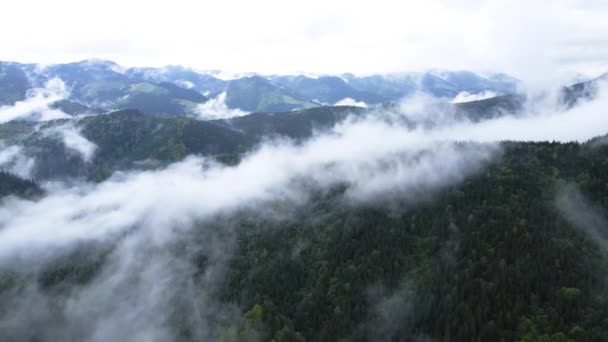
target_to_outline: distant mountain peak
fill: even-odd
[[[112,71],[123,74],[127,68],[122,67],[117,63],[113,61],[104,59],[96,58],[91,58],[89,59],[81,60],[81,61],[74,63],[85,67],[95,68],[99,68]]]
[[[117,63],[111,60],[100,58],[87,58],[89,59],[85,59],[78,62],[76,63],[89,64],[95,64],[114,65],[118,65]]]
[[[172,63],[162,67],[123,67],[111,60],[92,58],[70,63],[47,65],[39,71],[27,65],[16,63],[12,67],[13,74],[6,74],[3,78],[5,86],[0,85],[0,95],[4,96],[6,105],[25,98],[26,91],[34,85],[44,84],[47,79],[57,77],[63,80],[72,90],[67,100],[81,104],[86,107],[113,110],[125,108],[136,108],[154,114],[198,116],[199,104],[210,98],[214,98],[225,92],[225,103],[228,108],[249,112],[287,111],[334,104],[350,98],[353,103],[373,105],[399,100],[419,91],[450,100],[462,92],[470,94],[490,93],[505,94],[516,92],[515,79],[503,74],[490,74],[482,75],[471,71],[438,69],[415,72],[405,72],[359,75],[352,73],[337,74],[303,73],[273,75],[254,73],[235,73],[219,70],[202,70]]]

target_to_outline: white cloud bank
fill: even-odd
[[[62,131],[63,141],[66,147],[77,151],[85,162],[90,162],[92,159],[97,148],[95,144],[86,139],[76,128],[69,128]]]
[[[508,116],[476,123],[464,121],[454,122],[443,116],[438,116],[440,123],[429,128],[425,126],[411,127],[399,121],[400,116],[409,116],[417,120],[428,99],[415,97],[400,107],[399,113],[378,112],[365,119],[355,118],[338,125],[331,131],[313,138],[302,145],[282,142],[269,142],[248,156],[237,167],[224,167],[212,164],[204,159],[193,157],[160,171],[146,171],[113,178],[83,192],[79,189],[65,189],[36,202],[18,200],[0,210],[0,250],[6,253],[37,245],[60,244],[86,237],[104,236],[107,232],[120,231],[141,223],[151,228],[164,230],[176,223],[184,224],[221,211],[234,209],[244,205],[292,194],[290,185],[296,178],[308,178],[325,187],[342,181],[353,185],[348,196],[361,200],[388,191],[407,193],[422,188],[432,189],[461,179],[491,158],[496,148],[495,142],[501,140],[532,141],[539,140],[582,141],[607,133],[608,117],[602,109],[608,106],[606,88],[602,86],[599,100],[584,103],[570,111],[547,111],[540,114],[516,117]],[[449,141],[473,141],[485,144],[456,145]],[[84,156],[91,152],[92,148],[84,150]],[[60,231],[55,230],[57,226],[65,227]],[[76,139],[75,145],[83,141]]]
[[[246,115],[249,113],[238,109],[229,108],[225,103],[226,97],[226,92],[222,92],[215,97],[210,99],[204,103],[197,105],[196,111],[201,119],[209,120],[214,119],[225,119],[233,117],[237,117]]]
[[[336,106],[353,106],[367,108],[368,106],[365,102],[361,101],[357,101],[351,98],[345,98],[339,101],[334,104]]]
[[[67,148],[75,152],[86,162],[91,162],[93,158],[94,154],[97,149],[97,145],[85,138],[81,133],[80,129],[72,123],[62,125],[53,127],[45,130],[44,134],[59,137]]]
[[[496,97],[498,94],[492,91],[486,91],[479,93],[468,93],[470,92],[463,91],[458,94],[453,98],[451,102],[454,103],[460,103],[483,100],[494,97]]]
[[[193,82],[185,80],[178,80],[174,82],[179,86],[188,89],[193,89],[195,86]]]
[[[69,118],[69,115],[60,110],[48,107],[55,102],[65,98],[70,94],[64,82],[58,78],[54,78],[46,82],[45,88],[35,88],[30,90],[25,100],[16,102],[14,105],[0,107],[0,123],[4,123],[10,121],[19,119],[33,121],[46,121],[65,118]]]

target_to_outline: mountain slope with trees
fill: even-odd
[[[362,204],[353,203],[343,198],[350,184],[338,185],[328,191],[310,187],[310,200],[287,209],[283,218],[271,218],[258,211],[245,211],[203,222],[177,244],[176,255],[182,255],[185,247],[205,239],[209,231],[236,232],[236,244],[220,287],[210,294],[228,305],[237,303],[243,318],[217,328],[215,339],[231,341],[267,340],[282,341],[376,341],[380,340],[401,341],[423,340],[452,341],[600,341],[608,339],[608,248],[591,230],[604,237],[608,232],[574,216],[565,206],[574,206],[575,212],[590,210],[605,218],[608,213],[607,183],[608,147],[573,143],[518,143],[504,142],[502,155],[485,169],[459,184],[432,194],[432,201],[410,202],[397,196],[389,206],[380,199]],[[113,245],[104,244],[73,252],[87,257],[67,258],[30,280],[7,274],[0,275],[0,296],[9,293],[17,297],[23,281],[34,281],[51,300],[60,303],[71,291],[94,281]],[[171,314],[170,329],[178,341],[196,340],[197,321],[188,317],[194,313],[178,301]],[[190,257],[198,272],[182,274],[192,286],[203,286],[205,280],[201,276],[211,260],[204,250]],[[27,333],[42,338],[47,331],[35,325]],[[0,315],[10,314],[10,300],[1,303]],[[594,204],[576,207],[580,196]]]

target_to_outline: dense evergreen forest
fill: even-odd
[[[225,275],[212,295],[227,304],[235,304],[243,311],[237,323],[222,323],[218,317],[216,340],[278,341],[608,341],[608,227],[604,219],[608,213],[608,148],[601,139],[584,144],[539,142],[535,143],[504,142],[501,156],[490,165],[460,184],[432,194],[415,203],[398,197],[365,204],[352,203],[343,197],[349,186],[345,183],[328,190],[310,188],[310,201],[287,208],[285,218],[270,218],[260,213],[247,211],[201,223],[181,243],[186,245],[205,240],[211,231],[236,231],[236,238]],[[35,281],[43,292],[56,300],[58,318],[71,290],[92,282],[103,268],[112,243],[95,242],[55,262],[42,273],[32,273],[31,279],[5,272],[0,279],[3,302],[0,315],[11,315],[9,296],[13,298],[26,289],[26,281]],[[175,307],[170,324],[177,340],[196,340],[197,322],[188,318],[193,313],[182,305],[188,298],[180,298]],[[201,252],[192,256],[192,263],[199,271],[187,276],[195,287],[205,281],[201,275],[212,260],[210,255]],[[45,334],[45,325],[37,325],[27,332],[30,342]]]
[[[277,340],[303,339],[314,340],[413,340],[424,337],[444,341],[600,341],[608,339],[607,244],[608,226],[580,227],[581,221],[559,212],[556,202],[561,198],[576,198],[578,190],[598,207],[593,208],[602,215],[608,210],[607,186],[608,148],[576,144],[540,143],[506,143],[502,160],[463,184],[442,192],[432,202],[389,209],[384,206],[346,207],[339,199],[340,191],[320,197],[301,219],[278,230],[269,230],[261,223],[245,230],[223,294],[227,300],[234,300],[251,309],[244,315],[249,325],[262,327],[265,337]],[[604,240],[594,241],[585,229],[598,229]],[[300,241],[308,241],[296,257],[288,257]]]
[[[118,170],[146,169],[162,167],[193,154],[213,157],[223,162],[232,160],[240,154],[253,150],[263,139],[279,136],[291,138],[298,141],[311,137],[315,130],[326,130],[354,113],[362,113],[360,108],[343,106],[316,108],[286,113],[257,113],[242,117],[223,120],[204,121],[183,117],[161,117],[147,114],[134,110],[119,111],[106,115],[91,116],[84,118],[77,124],[83,136],[97,146],[93,161],[87,163],[73,150],[65,146],[60,135],[48,133],[65,128],[69,121],[59,120],[41,124],[15,121],[0,125],[0,139],[8,145],[14,144],[25,147],[25,154],[30,155],[37,160],[32,174],[38,180],[72,177],[80,177],[93,181],[102,181]]]
[[[21,178],[8,172],[4,171],[0,171],[0,198],[10,195],[15,195],[23,197],[31,197],[42,194],[42,190],[40,188],[38,184],[31,180]]]
[[[183,117],[164,117],[152,115],[135,110],[125,110],[103,115],[85,117],[74,123],[69,120],[59,120],[42,123],[14,121],[0,125],[0,139],[7,145],[23,146],[25,154],[37,160],[31,175],[38,180],[77,177],[98,182],[106,179],[114,172],[120,170],[146,169],[162,167],[193,154],[214,157],[220,161],[233,160],[239,155],[254,150],[262,141],[278,137],[291,139],[296,142],[302,142],[316,133],[326,131],[349,117],[363,117],[370,109],[348,106],[320,107],[281,113],[258,113],[227,119],[204,121]],[[495,115],[514,112],[519,108],[516,97],[508,96],[456,105],[454,114],[458,117],[478,121],[489,119]],[[76,127],[83,137],[97,146],[92,162],[83,160],[76,151],[65,146],[59,132],[67,127]],[[395,105],[387,105],[386,110]]]

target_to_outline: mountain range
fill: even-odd
[[[126,109],[137,109],[147,113],[172,116],[182,115],[206,118],[211,117],[205,112],[215,110],[201,105],[222,95],[223,104],[229,109],[237,109],[243,112],[271,112],[295,110],[343,103],[348,104],[353,103],[364,106],[375,105],[398,100],[419,91],[425,92],[437,97],[452,98],[463,92],[470,94],[486,92],[497,94],[510,94],[516,91],[519,81],[505,74],[480,75],[466,71],[437,71],[358,76],[352,74],[311,76],[301,75],[267,75],[249,74],[242,76],[237,75],[228,77],[217,71],[200,71],[180,66],[170,66],[158,68],[124,68],[113,62],[104,60],[85,60],[79,62],[44,66],[11,62],[0,62],[0,105],[12,105],[16,102],[25,100],[32,89],[43,88],[48,80],[58,78],[64,82],[68,90],[65,100],[79,104],[82,108],[75,112],[98,111],[112,111]]]

